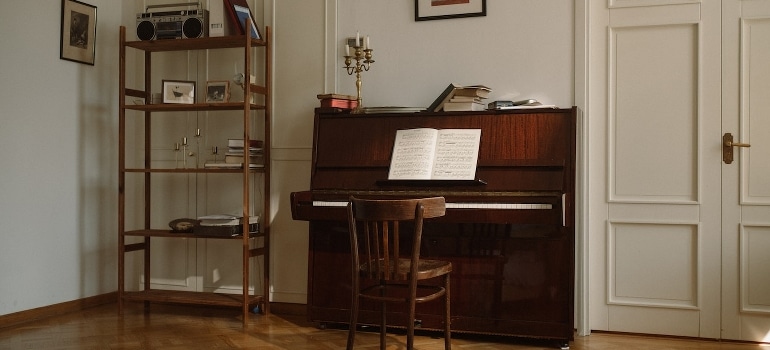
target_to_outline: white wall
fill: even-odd
[[[491,98],[510,99],[535,98],[545,103],[568,107],[572,106],[573,68],[573,1],[557,0],[487,0],[487,16],[415,22],[414,17],[414,0],[390,1],[366,0],[339,0],[338,5],[338,38],[353,37],[357,31],[371,37],[375,62],[369,72],[362,73],[364,105],[375,106],[406,105],[411,106],[427,106],[451,82],[467,85],[482,84],[494,89]],[[354,77],[341,70],[337,75],[340,92],[355,94]],[[336,50],[339,68],[343,66],[341,50]]]
[[[0,269],[0,315],[116,291],[117,146],[115,139],[117,128],[117,42],[122,3],[111,0],[86,0],[97,8],[96,65],[92,66],[59,59],[61,0],[3,0],[0,4],[0,31],[13,34],[0,36],[0,121],[0,165]]]

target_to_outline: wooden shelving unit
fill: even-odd
[[[240,307],[245,324],[254,305],[258,305],[261,312],[267,315],[270,311],[269,304],[270,157],[271,103],[271,61],[270,28],[266,27],[262,39],[252,39],[249,34],[237,36],[170,40],[126,41],[126,27],[120,26],[119,80],[120,88],[119,126],[119,246],[118,277],[119,310],[122,314],[125,301],[168,303]],[[251,138],[252,120],[264,116],[263,152],[264,168],[223,169],[209,168],[178,169],[154,168],[150,167],[152,146],[150,139],[152,114],[160,112],[195,112],[200,111],[243,111],[243,138],[246,145]],[[263,206],[259,226],[259,232],[232,236],[209,236],[192,233],[176,233],[169,230],[166,222],[150,222],[150,211],[152,196],[150,185],[153,174],[241,174],[243,190],[242,204],[244,221],[243,232],[249,232],[248,217],[251,212],[251,189],[250,175],[260,173],[264,189],[262,193]],[[244,102],[177,104],[150,104],[152,93],[152,54],[158,52],[223,49],[226,48],[243,48],[244,75],[248,80],[256,51],[264,52],[264,86],[249,82],[244,86]],[[152,289],[150,282],[150,255],[151,239],[160,238],[195,238],[218,239],[241,243],[240,247],[243,263],[241,272],[243,289],[241,294],[230,294]],[[126,175],[130,173],[138,173],[143,178],[144,198],[144,223],[141,229],[126,229]],[[126,140],[126,111],[138,111],[139,118],[144,118],[144,166],[128,168],[126,164],[127,153]],[[126,57],[127,49],[139,50],[144,56],[144,89],[126,88]],[[143,291],[125,291],[126,253],[143,252]],[[250,293],[250,271],[252,258],[262,256],[264,261],[263,268],[262,294]],[[249,103],[252,94],[264,95],[264,104]],[[258,237],[262,237],[262,247],[254,248],[250,244]],[[125,103],[128,98],[143,99],[143,104]]]

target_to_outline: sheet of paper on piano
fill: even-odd
[[[392,155],[388,178],[390,180],[473,180],[475,177],[481,133],[481,129],[445,129],[418,128],[414,129],[397,130]]]

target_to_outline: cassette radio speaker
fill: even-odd
[[[208,11],[204,10],[200,8],[200,3],[176,3],[178,4],[155,5],[148,6],[145,13],[137,13],[137,22],[136,33],[138,39],[144,41],[149,40],[172,39],[195,38],[204,37],[208,37]],[[173,7],[178,6],[197,6],[196,10],[185,10],[169,11],[149,12],[150,8]]]

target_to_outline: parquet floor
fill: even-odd
[[[130,304],[122,317],[118,317],[116,304],[108,304],[83,311],[44,319],[0,330],[0,349],[183,349],[187,350],[204,349],[288,349],[292,350],[319,349],[345,349],[347,331],[343,329],[320,329],[304,320],[304,316],[253,315],[245,328],[241,322],[237,310],[163,305],[152,305],[150,313],[145,313],[141,304]],[[642,350],[652,349],[659,350],[770,350],[770,345],[747,344],[598,333],[585,337],[577,337],[570,348],[580,350],[598,350],[619,349]],[[555,349],[552,343],[521,339],[458,335],[452,338],[453,350],[512,350]],[[422,332],[416,339],[415,349],[426,350],[443,349],[443,339]],[[356,349],[378,349],[378,334],[374,332],[358,332]],[[405,349],[405,337],[401,334],[389,334],[387,349]]]

